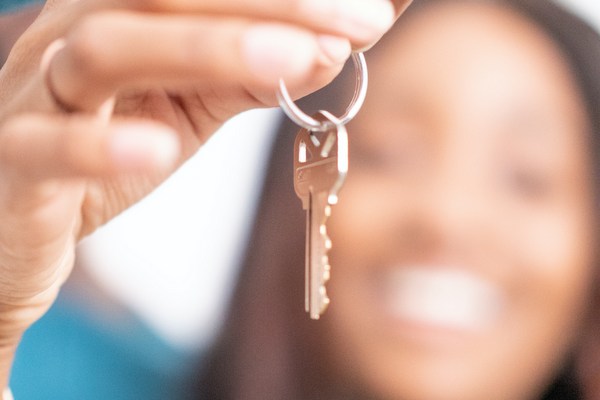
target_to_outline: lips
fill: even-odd
[[[382,292],[387,314],[395,320],[415,326],[431,328],[440,330],[467,333],[476,333],[484,331],[499,318],[504,303],[502,291],[497,285],[480,277],[461,269],[435,266],[415,266],[409,267],[394,268],[385,273],[384,282]]]

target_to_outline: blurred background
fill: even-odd
[[[217,330],[250,227],[275,127],[280,116],[279,110],[256,110],[245,113],[230,121],[170,180],[147,198],[83,241],[80,246],[80,263],[102,288],[132,309],[161,336],[174,346],[184,349],[203,348]],[[562,3],[600,28],[600,4],[594,0],[561,0]]]
[[[255,110],[243,114],[230,121],[180,170],[159,189],[85,240],[80,245],[79,263],[105,290],[130,307],[161,335],[177,347],[194,348],[203,347],[216,331],[224,310],[226,298],[233,285],[237,264],[243,252],[245,241],[251,227],[263,170],[267,163],[274,132],[280,113],[276,110]]]

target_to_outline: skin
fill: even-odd
[[[0,14],[0,42],[0,62],[3,63],[15,42],[25,29],[29,25],[33,22],[40,11],[41,6],[37,4],[33,4],[7,14]]]
[[[381,37],[410,2],[406,0],[331,0],[282,2],[278,0],[202,0],[49,0],[33,25],[18,40],[0,74],[0,286],[0,388],[6,384],[13,354],[23,332],[48,309],[73,268],[75,243],[154,189],[193,153],[231,116],[250,108],[276,105],[275,95],[278,79],[283,77],[295,98],[326,85],[339,71],[352,49],[369,47]],[[39,65],[46,46],[58,38],[64,38],[66,46],[56,53],[44,74]],[[116,101],[113,115],[101,121],[96,110],[111,97]]]
[[[365,107],[350,128],[350,172],[328,226],[334,246],[331,252],[332,278],[328,288],[332,302],[324,320],[329,326],[332,354],[341,373],[381,399],[426,400],[447,399],[536,399],[557,374],[576,341],[590,297],[592,276],[594,221],[587,117],[572,74],[555,45],[534,25],[512,11],[497,5],[468,2],[446,2],[429,6],[408,19],[370,63],[372,82]],[[484,281],[500,293],[502,307],[479,329],[461,329],[389,313],[381,289],[392,271],[414,267],[421,270],[452,269]]]

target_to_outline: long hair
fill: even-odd
[[[336,375],[325,357],[327,314],[319,322],[311,321],[304,312],[304,243],[305,216],[300,203],[293,190],[292,174],[294,133],[299,129],[286,119],[283,119],[274,144],[259,206],[238,281],[221,334],[204,360],[197,384],[199,398],[205,400],[236,400],[364,399],[368,396],[357,392],[354,384]],[[600,127],[600,82],[596,76],[600,63],[600,39],[595,31],[582,21],[548,0],[504,0],[492,2],[510,7],[544,30],[563,53],[578,83],[581,95],[585,101],[589,118],[593,131],[591,148],[597,149],[596,137]],[[548,390],[545,399],[600,398],[600,387],[594,388],[593,383],[600,374],[600,319],[597,338],[584,339],[582,344],[588,357],[574,367],[569,366]],[[329,88],[301,102],[304,109],[317,110],[320,105],[329,109],[335,103],[338,107],[348,97],[340,94],[353,81],[347,76],[338,80]],[[451,0],[416,0],[399,22],[432,3]],[[580,386],[587,392],[584,398],[580,391]],[[376,51],[385,50],[385,38],[381,47]]]

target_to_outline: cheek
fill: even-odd
[[[522,267],[522,271],[514,271],[515,300],[523,302],[522,309],[533,314],[531,329],[535,331],[543,329],[557,336],[558,343],[570,338],[583,315],[590,298],[594,274],[593,251],[593,232],[588,220],[580,213],[553,212],[535,217],[530,216],[508,239],[512,246],[514,257],[514,264]],[[535,316],[535,310],[541,311]]]
[[[540,278],[545,277],[549,280],[565,280],[569,281],[573,278],[582,276],[581,271],[591,262],[592,236],[592,230],[585,228],[587,224],[582,215],[564,215],[549,213],[547,215],[541,216],[527,224],[523,224],[520,230],[514,232],[518,242],[515,247],[535,268],[537,264],[536,272]]]
[[[510,247],[508,254],[512,259],[508,264],[510,270],[507,275],[511,298],[510,315],[504,328],[505,333],[499,348],[512,355],[520,351],[520,365],[514,365],[514,376],[507,375],[508,379],[525,384],[535,382],[540,386],[552,379],[580,334],[582,324],[591,301],[591,294],[594,284],[593,241],[589,221],[579,213],[561,212],[557,211],[523,218],[511,235],[505,235],[504,240]],[[525,369],[537,370],[538,375],[532,373],[530,381],[519,376]],[[509,357],[503,357],[505,366],[515,361]]]
[[[500,209],[495,224],[498,240],[504,247],[503,253],[507,256],[506,263],[509,267],[507,276],[518,291],[516,298],[527,299],[536,295],[548,305],[548,314],[552,314],[553,310],[566,309],[578,309],[587,297],[593,273],[594,240],[593,217],[584,210],[591,210],[591,205],[581,201],[562,201],[555,204],[522,210]]]
[[[353,171],[353,175],[350,175],[340,194],[340,201],[333,209],[328,225],[333,242],[332,254],[336,257],[343,257],[350,256],[350,258],[365,256],[371,257],[380,254],[385,251],[392,232],[389,231],[390,222],[403,208],[401,189],[397,182],[360,173],[360,171]]]

